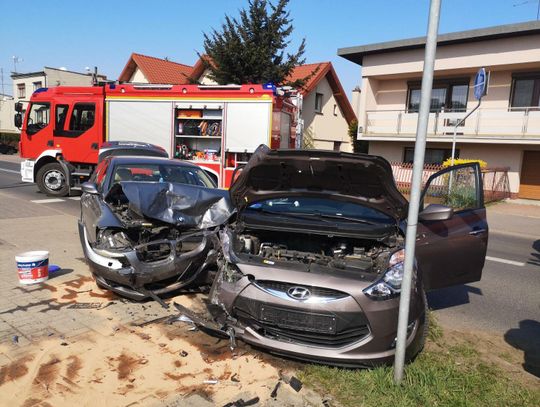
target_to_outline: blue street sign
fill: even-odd
[[[475,98],[479,100],[486,94],[487,86],[487,76],[485,68],[480,68],[475,77],[474,84],[474,92]]]

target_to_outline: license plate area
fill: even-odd
[[[336,334],[336,319],[335,315],[323,314],[298,311],[265,305],[261,305],[260,310],[260,321],[267,324],[277,325],[275,326],[282,328],[329,334]]]

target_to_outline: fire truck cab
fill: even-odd
[[[229,85],[225,86],[108,84],[104,86],[82,87],[58,87],[37,89],[32,96],[21,126],[20,155],[27,160],[21,163],[22,181],[36,182],[40,190],[48,195],[63,196],[81,188],[80,184],[89,178],[97,162],[100,146],[107,141],[135,141],[155,144],[165,149],[171,158],[189,160],[206,169],[214,178],[220,187],[229,187],[234,168],[247,161],[259,144],[266,144],[274,148],[294,148],[296,144],[296,127],[298,120],[299,102],[288,94],[278,96],[275,87],[259,85]]]

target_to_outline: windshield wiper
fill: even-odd
[[[372,222],[362,219],[355,218],[338,215],[328,214],[317,212],[310,213],[306,212],[277,212],[271,211],[261,208],[253,210],[257,210],[256,211],[279,216],[282,215],[288,217],[298,218],[301,219],[318,218],[323,220],[330,219],[342,220],[371,225],[375,225],[377,223]]]
[[[344,216],[340,215],[329,214],[317,212],[309,213],[304,213],[304,212],[300,214],[303,215],[307,216],[328,219],[334,219],[350,221],[352,222],[373,225],[376,223],[362,219],[349,217]]]

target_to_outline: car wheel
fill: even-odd
[[[421,289],[421,293],[424,303],[424,323],[423,332],[421,332],[421,334],[419,346],[419,352],[423,350],[429,331],[429,311],[426,293],[423,287]]]
[[[41,192],[51,196],[67,196],[69,189],[67,182],[67,177],[62,167],[59,163],[49,163],[40,168],[37,173],[37,185]]]

